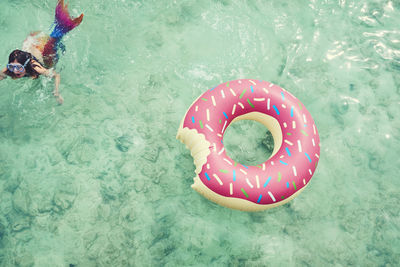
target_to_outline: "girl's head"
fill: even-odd
[[[36,77],[38,76],[38,73],[33,69],[32,64],[32,56],[30,53],[19,50],[14,50],[9,56],[9,64],[7,64],[7,69],[6,74],[10,76],[15,79],[24,77],[25,75]]]

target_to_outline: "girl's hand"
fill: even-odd
[[[6,78],[8,76],[4,73],[7,71],[7,68],[4,68],[0,73],[0,80],[2,80]]]
[[[55,90],[54,89],[53,94],[55,97],[57,101],[60,105],[63,104],[64,99],[63,98],[59,93],[59,92]]]
[[[56,99],[58,103],[58,104],[62,105],[64,101],[63,97],[60,95],[57,97],[56,98]]]

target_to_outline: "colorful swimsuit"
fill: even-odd
[[[57,62],[59,57],[58,54],[58,49],[62,46],[61,39],[65,34],[73,29],[80,24],[83,18],[83,14],[76,18],[71,18],[68,11],[67,6],[65,6],[63,0],[59,0],[59,1],[56,7],[55,14],[54,29],[50,35],[44,33],[40,31],[32,32],[25,40],[23,44],[22,50],[30,53],[36,58],[34,58],[37,62],[41,63],[44,67],[49,68],[53,67]]]

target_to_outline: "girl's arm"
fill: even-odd
[[[4,68],[0,73],[0,80],[2,80],[8,77],[7,76],[5,73],[7,70],[7,68]]]
[[[54,70],[50,69],[50,70],[45,68],[41,66],[35,66],[34,69],[37,72],[42,75],[44,75],[51,78],[54,78],[55,82],[55,88],[53,92],[53,94],[56,98],[56,99],[60,105],[61,104],[63,103],[63,99],[59,92],[60,76],[60,74],[56,73]]]

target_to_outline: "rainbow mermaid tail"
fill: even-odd
[[[81,23],[83,18],[83,14],[76,18],[72,19],[69,14],[67,7],[67,5],[64,5],[64,1],[63,0],[59,0],[55,12],[55,26],[50,36],[51,37],[57,40],[61,39],[66,33],[70,31],[76,27]]]
[[[54,28],[50,35],[45,34],[42,32],[34,32],[30,34],[24,42],[22,50],[29,52],[37,58],[45,67],[50,68],[56,64],[58,60],[58,50],[61,45],[61,40],[64,35],[76,27],[81,23],[83,18],[83,14],[76,18],[71,18],[67,9],[67,5],[64,5],[64,0],[59,0],[55,10],[55,15]]]

